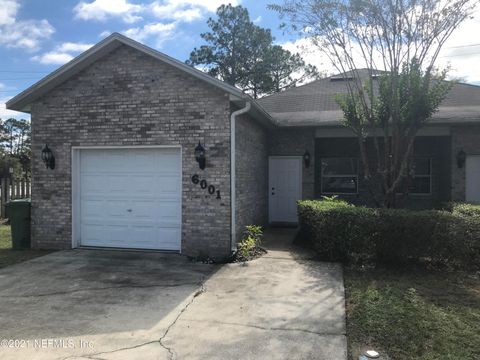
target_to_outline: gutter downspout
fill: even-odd
[[[230,170],[230,174],[231,216],[231,240],[230,238],[231,251],[236,251],[236,170],[236,151],[235,153],[236,143],[235,139],[236,131],[236,117],[243,114],[248,112],[251,108],[251,102],[247,101],[245,104],[245,107],[233,112],[230,118],[230,163],[231,167]]]

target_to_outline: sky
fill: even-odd
[[[258,25],[272,30],[276,42],[289,50],[301,53],[306,61],[329,73],[333,71],[331,65],[324,61],[321,53],[304,40],[291,34],[285,34],[280,28],[281,21],[275,13],[267,9],[267,4],[276,0],[135,0],[0,0],[0,118],[14,117],[29,118],[28,115],[5,109],[5,102],[113,32],[119,32],[182,61],[186,60],[194,47],[204,44],[199,34],[208,30],[207,19],[215,15],[215,9],[223,3],[240,4],[248,9],[252,20]],[[451,65],[451,75],[466,82],[480,85],[480,15],[480,8],[471,20],[466,21],[452,36],[442,51],[438,65],[442,66]]]

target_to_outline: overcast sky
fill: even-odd
[[[0,0],[0,119],[8,116],[27,117],[19,113],[6,110],[4,103],[10,98],[34,83],[114,31],[120,32],[182,61],[187,59],[191,50],[195,47],[203,44],[199,34],[207,30],[206,21],[222,3],[242,4],[249,10],[251,18],[259,25],[271,29],[278,43],[289,49],[301,52],[307,61],[316,65],[322,70],[332,72],[332,67],[322,59],[321,55],[302,40],[283,33],[279,28],[280,21],[276,14],[266,8],[267,4],[276,1],[254,0],[143,0]],[[452,68],[451,75],[470,83],[480,84],[480,11],[477,11],[473,20],[469,20],[452,36],[442,53],[439,65],[449,64]]]

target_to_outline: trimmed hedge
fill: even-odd
[[[471,216],[475,216],[480,217],[480,205],[469,204],[465,203],[452,202],[447,205],[446,209],[454,214],[460,215]]]
[[[428,263],[436,265],[445,265],[455,267],[480,267],[480,218],[458,206],[450,211],[433,210],[415,211],[400,209],[378,209],[363,207],[357,207],[342,201],[333,200],[325,201],[308,200],[297,202],[301,229],[299,236],[313,247],[322,259],[330,261],[382,263],[392,265],[412,263]]]

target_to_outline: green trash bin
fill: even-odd
[[[10,221],[12,238],[12,248],[15,250],[30,248],[31,247],[30,228],[30,221],[31,199],[18,199],[6,203],[6,214]]]

